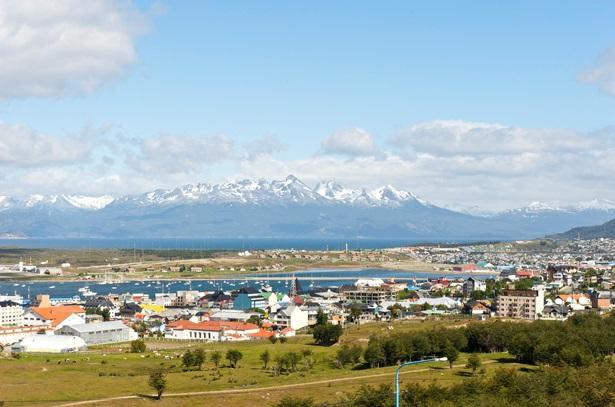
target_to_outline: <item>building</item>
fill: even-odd
[[[265,309],[269,304],[268,300],[271,296],[273,294],[268,291],[266,299],[261,292],[249,287],[245,287],[240,289],[233,301],[233,308],[239,310],[245,310],[257,308],[261,309]]]
[[[50,327],[46,326],[32,326],[28,327],[22,326],[14,326],[10,327],[0,327],[0,345],[2,346],[11,345],[21,340],[27,336],[34,334],[47,333]]]
[[[496,298],[496,316],[509,318],[534,320],[539,318],[543,311],[544,307],[544,291],[540,289],[538,290],[503,290],[501,294]]]
[[[23,319],[23,324],[27,326],[51,325],[53,329],[59,329],[66,325],[85,324],[85,312],[84,308],[78,305],[58,305],[60,306],[38,307],[34,307],[24,314]]]
[[[0,301],[0,326],[15,325],[21,325],[23,317],[23,308],[19,304],[12,301]]]
[[[120,321],[109,321],[86,324],[66,325],[55,331],[59,335],[67,335],[79,337],[84,340],[87,345],[103,344],[107,343],[124,342],[137,339],[137,333],[129,327],[125,325]]]
[[[308,311],[304,310],[300,307],[293,304],[279,310],[271,319],[273,323],[279,326],[288,327],[297,330],[308,326]]]
[[[485,291],[486,289],[486,283],[480,280],[478,280],[472,277],[471,277],[464,281],[463,286],[463,294],[465,298],[471,297],[473,292],[476,291]]]
[[[37,334],[27,336],[11,347],[12,352],[29,352],[52,353],[59,353],[76,352],[86,350],[87,346],[83,339],[74,336],[56,335],[35,335]]]
[[[251,340],[251,335],[259,333],[259,327],[254,324],[238,322],[224,321],[218,321],[192,322],[188,320],[179,320],[169,323],[165,328],[165,337],[169,338],[187,340],[206,341],[211,342],[220,341],[243,340]]]
[[[396,291],[391,287],[385,284],[376,286],[368,285],[344,286],[340,287],[340,294],[344,302],[360,302],[366,304],[380,303],[384,301],[394,301],[396,298]]]

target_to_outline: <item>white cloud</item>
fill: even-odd
[[[269,155],[277,153],[282,151],[286,148],[284,144],[275,136],[271,135],[266,135],[250,141],[246,145],[246,151],[249,158],[252,159],[264,155]]]
[[[371,135],[366,130],[359,128],[353,128],[349,129],[345,129],[332,134],[321,142],[322,151],[327,154],[334,154],[352,156],[366,156],[378,154],[378,150]]]
[[[392,144],[401,148],[408,148],[417,153],[425,153],[437,155],[467,155],[471,156],[486,155],[490,156],[499,155],[514,155],[526,153],[536,153],[552,151],[577,151],[597,147],[603,140],[596,137],[592,137],[572,130],[560,129],[531,129],[511,127],[496,124],[459,121],[435,121],[416,124],[400,132],[391,139]]]
[[[601,55],[593,66],[581,74],[579,78],[583,82],[590,83],[594,83],[605,92],[615,97],[615,45],[607,50]]]
[[[0,0],[0,99],[27,97],[54,97],[89,93],[103,85],[124,75],[137,59],[134,40],[146,30],[146,18],[129,0],[18,0]]]
[[[93,146],[86,138],[72,137],[58,137],[39,133],[28,127],[20,125],[10,125],[0,122],[0,166],[23,167],[35,167],[65,165],[77,163],[87,159],[91,153]]]
[[[582,201],[597,197],[615,199],[615,159],[615,127],[591,132],[581,132],[563,129],[524,129],[497,124],[456,121],[436,121],[414,125],[394,136],[392,145],[384,149],[371,145],[379,154],[331,154],[321,151],[315,154],[305,153],[294,159],[276,159],[272,153],[278,150],[277,139],[265,137],[255,140],[251,155],[248,148],[237,153],[232,139],[223,135],[204,137],[165,135],[144,139],[117,135],[110,146],[104,143],[103,137],[56,137],[39,134],[25,127],[0,125],[0,165],[11,171],[0,171],[0,190],[5,194],[51,193],[108,194],[117,195],[143,192],[157,188],[168,188],[187,183],[219,181],[224,178],[237,178],[241,177],[279,179],[292,173],[311,185],[331,178],[346,186],[370,188],[388,184],[413,192],[439,205],[461,204],[467,206],[478,205],[485,209],[500,209],[521,206],[533,201]],[[48,163],[40,168],[31,168],[23,164],[21,157]]]
[[[233,141],[225,135],[219,135],[207,137],[198,137],[166,135],[144,139],[140,144],[138,154],[130,158],[130,162],[133,168],[144,173],[167,174],[193,173],[204,167],[224,161],[232,158],[234,154],[234,148]]]
[[[350,158],[322,155],[289,161],[282,161],[267,157],[241,163],[240,170],[244,176],[274,178],[289,172],[310,183],[334,178],[340,183],[354,187],[373,187],[390,184],[412,191],[438,204],[457,203],[480,206],[487,209],[500,209],[521,206],[536,200],[551,200],[574,201],[600,197],[613,198],[615,162],[611,158],[615,153],[615,128],[586,133],[563,129],[528,129],[509,127],[497,124],[456,121],[437,121],[415,125],[393,137],[394,149],[377,156],[357,156]]]

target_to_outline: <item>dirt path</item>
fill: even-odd
[[[375,374],[322,380],[300,383],[273,386],[237,389],[214,390],[193,392],[173,393],[165,393],[163,398],[178,397],[183,397],[209,395],[232,394],[258,392],[280,390],[292,388],[308,387],[336,382],[352,381],[389,376],[393,378],[395,373],[393,372]],[[139,399],[144,397],[137,395],[129,395],[127,396],[120,396],[100,399],[80,401],[62,404],[59,404],[58,407],[65,407],[80,406],[101,403],[107,403],[120,400]],[[429,368],[422,368],[413,370],[401,371],[399,375],[405,375],[415,373],[426,372],[432,370]],[[466,367],[463,364],[453,365],[453,368],[457,368]],[[489,361],[484,361],[483,364],[496,363],[494,359]]]

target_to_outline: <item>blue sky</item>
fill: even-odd
[[[0,195],[46,193],[124,194],[191,182],[216,182],[241,177],[282,178],[290,171],[309,183],[332,178],[347,185],[371,187],[389,183],[415,192],[436,203],[501,208],[522,205],[535,200],[577,201],[593,198],[614,199],[609,151],[615,148],[613,124],[615,113],[615,2],[423,2],[247,2],[157,2],[95,1],[75,13],[75,0],[64,0],[33,8],[0,1],[8,27],[0,31],[0,50],[11,50],[0,75],[0,170]],[[32,164],[1,155],[26,153],[39,142]],[[53,45],[54,35],[70,26],[78,33]],[[23,39],[24,27],[34,34]],[[574,173],[564,167],[577,168],[588,166]],[[59,155],[45,154],[46,147]],[[498,146],[513,146],[504,152]]]

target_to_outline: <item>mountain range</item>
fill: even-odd
[[[322,182],[312,188],[291,175],[282,180],[244,180],[226,183],[186,185],[171,189],[160,189],[146,193],[119,197],[71,195],[33,195],[21,199],[0,195],[0,236],[23,237],[89,237],[93,238],[130,237],[334,237],[406,238],[432,240],[507,239],[533,238],[561,232],[576,226],[602,223],[615,217],[615,202],[597,199],[569,206],[552,203],[533,203],[526,207],[493,213],[474,208],[451,209],[437,206],[410,192],[397,189],[389,185],[371,190],[346,188],[334,182]]]

